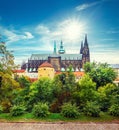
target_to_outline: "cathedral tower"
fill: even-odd
[[[57,53],[56,46],[56,41],[54,41],[54,49],[53,54],[56,54]]]
[[[86,62],[90,62],[90,54],[88,44],[87,35],[86,33],[85,38],[84,45],[82,51],[82,63],[85,64]]]
[[[63,42],[61,41],[60,45],[60,49],[58,50],[59,54],[64,54],[65,52],[64,48],[63,47]]]
[[[83,40],[81,43],[80,54],[83,54]]]

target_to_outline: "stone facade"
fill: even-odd
[[[53,68],[54,66],[55,71],[66,71],[71,64],[72,67],[74,72],[75,71],[80,71],[80,70],[86,62],[90,62],[90,53],[88,44],[87,35],[85,35],[85,39],[83,44],[83,41],[81,44],[80,53],[78,54],[65,54],[65,51],[63,47],[63,42],[61,41],[60,45],[60,49],[59,49],[57,54],[56,47],[56,43],[54,43],[54,52],[51,54],[32,54],[30,58],[27,63],[24,63],[21,68],[22,69],[27,69],[28,72],[38,72],[38,69],[40,65],[47,61],[48,63],[52,64]]]
[[[38,79],[39,79],[43,77],[47,77],[53,79],[55,74],[55,71],[52,65],[47,62],[45,62],[39,66],[38,71]]]

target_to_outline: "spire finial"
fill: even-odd
[[[56,54],[57,53],[56,50],[56,41],[54,41],[54,52],[52,53]]]
[[[63,47],[63,41],[61,39],[60,47],[59,52],[58,50],[59,54],[64,54],[65,52],[64,48]]]

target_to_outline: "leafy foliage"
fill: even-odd
[[[13,72],[13,70],[17,67],[14,63],[14,57],[10,51],[8,50],[7,49],[4,43],[2,41],[0,44],[0,105],[2,105],[4,113],[5,112],[9,112],[10,110],[10,108],[12,104],[12,102],[15,97],[16,90],[17,91],[18,91],[20,87],[18,82],[15,81],[12,76]]]
[[[15,106],[11,107],[10,114],[12,116],[18,116],[24,114],[26,109],[24,106],[20,106],[16,105],[18,106],[14,105]]]
[[[28,97],[27,106],[29,110],[32,110],[33,105],[38,103],[39,102],[51,102],[52,100],[52,81],[48,78],[42,78],[32,84],[30,87]]]
[[[78,107],[74,104],[68,103],[64,103],[62,107],[61,113],[64,117],[71,118],[78,118],[79,114],[80,115],[78,111]]]
[[[99,99],[99,103],[101,107],[102,112],[103,111],[107,111],[111,104],[112,100],[114,101],[112,102],[116,102],[113,100],[114,96],[117,96],[113,93],[115,93],[117,87],[115,86],[117,85],[111,84],[110,83],[102,87],[99,87],[98,90],[100,98]]]
[[[97,117],[101,116],[100,115],[100,106],[95,102],[87,102],[84,108],[83,109],[84,114],[88,116]]]
[[[0,113],[2,113],[3,112],[3,108],[0,104]]]
[[[14,99],[16,94],[14,93],[17,91],[19,91],[20,85],[19,87],[19,83],[14,80],[11,76],[11,75],[6,73],[0,72],[0,73],[2,77],[2,83],[0,89],[0,100],[2,104],[5,111],[8,112],[11,105],[8,104],[12,104],[13,99]]]
[[[97,100],[99,96],[97,91],[96,90],[96,85],[88,75],[85,75],[79,82],[79,87],[78,85],[77,92],[76,90],[73,94],[74,103],[75,101],[76,103],[80,108],[81,109],[84,107],[87,101],[93,101]]]
[[[109,114],[115,116],[119,116],[119,104],[113,104],[109,109]]]
[[[17,82],[19,82],[21,89],[20,87],[19,91],[16,92],[16,95],[13,101],[13,104],[18,105],[24,105],[25,106],[26,105],[29,98],[29,96],[28,96],[31,83],[27,77],[21,76],[23,77],[19,77],[17,80]]]
[[[13,70],[17,67],[14,63],[14,57],[12,53],[8,50],[7,49],[4,43],[2,42],[0,42],[0,71],[4,73],[7,73],[11,75],[12,74],[12,70]]]
[[[8,99],[4,99],[1,103],[1,105],[4,113],[5,112],[7,113],[10,112],[10,107],[11,109],[12,104]]]
[[[65,72],[59,75],[56,75],[54,79],[52,87],[54,100],[52,104],[51,105],[51,111],[54,112],[59,112],[61,111],[61,107],[63,103],[68,102],[72,100],[72,94],[76,89],[76,83],[74,74],[72,72],[68,71],[69,72]]]
[[[97,86],[97,88],[101,86],[103,86],[107,84],[108,83],[112,83],[115,78],[116,78],[116,74],[112,68],[107,65],[109,64],[103,63],[97,63],[99,64],[95,63],[87,63],[84,65],[84,69],[87,74],[91,77],[94,82],[96,82]]]
[[[47,104],[45,103],[39,102],[38,104],[34,105],[33,110],[32,111],[34,116],[37,117],[47,117],[49,114],[49,108]]]

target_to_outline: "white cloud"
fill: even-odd
[[[97,2],[90,3],[86,3],[79,5],[75,8],[78,12],[79,11],[85,10],[93,6],[97,5],[101,3],[101,1],[95,1]]]
[[[39,24],[35,29],[36,33],[44,35],[43,34],[45,35],[50,33],[50,32],[49,28],[44,25]]]
[[[29,32],[25,32],[25,34],[24,38],[27,39],[31,39],[35,37]]]
[[[106,51],[100,52],[102,51],[98,52],[91,52],[91,61],[95,61],[100,62],[106,63],[105,62],[109,64],[119,64],[119,57],[116,55],[119,55],[119,52],[114,50],[112,51]]]
[[[77,42],[80,46],[80,42],[81,42],[83,38],[84,41],[84,35],[86,31],[86,27],[85,23],[81,21],[77,18],[78,19],[73,18],[70,18],[66,19],[62,21],[60,21],[56,23],[52,23],[52,25],[48,26],[47,25],[43,25],[39,24],[35,29],[35,34],[36,32],[39,36],[39,38],[38,43],[42,44],[42,47],[47,50],[48,48],[52,50],[53,49],[54,39],[59,45],[60,43],[60,42],[62,39],[64,43],[66,48],[68,48],[70,51],[69,44],[71,48],[72,47],[74,46],[74,49],[76,44],[77,46]]]
[[[16,30],[11,30],[4,27],[0,26],[1,34],[2,36],[6,37],[7,44],[8,43],[12,43],[18,41],[27,39],[31,39],[35,37],[29,32],[20,32],[19,30],[19,32]]]

